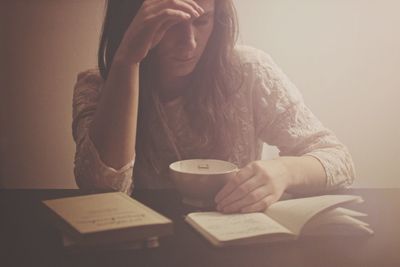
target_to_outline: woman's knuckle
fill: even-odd
[[[269,177],[269,173],[267,169],[263,168],[261,169],[260,170],[260,174],[261,172],[262,176],[267,177]]]
[[[253,164],[253,168],[255,168],[259,170],[260,169],[262,169],[262,165],[260,161],[255,161]]]
[[[253,166],[254,168],[254,163],[256,162],[252,162],[250,163],[243,168],[244,169],[248,171],[252,170]]]
[[[249,175],[252,171],[252,169],[250,165],[248,165],[246,166],[241,169],[240,170],[237,175],[238,176],[245,176]]]
[[[173,15],[173,11],[170,9],[165,9],[163,13],[168,16],[169,16]]]
[[[142,11],[147,11],[148,8],[150,4],[149,5],[149,1],[144,1],[140,9]]]
[[[178,0],[170,0],[170,3],[174,6],[178,6],[180,3],[180,1]]]
[[[236,179],[241,179],[246,176],[245,171],[245,169],[242,169],[242,170],[238,172],[235,176]]]

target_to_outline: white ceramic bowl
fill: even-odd
[[[184,160],[175,162],[169,165],[172,179],[173,180],[177,189],[182,196],[183,203],[198,207],[212,207],[215,205],[214,198],[218,192],[227,181],[229,179],[235,175],[238,170],[236,165],[226,161],[209,159],[192,159],[188,160]]]

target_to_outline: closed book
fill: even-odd
[[[136,200],[121,192],[113,192],[109,193],[105,193],[55,199],[43,201],[44,205],[48,208],[50,217],[57,227],[64,232],[75,243],[81,245],[101,245],[141,241],[172,234],[173,230],[173,226],[172,221],[153,210]]]

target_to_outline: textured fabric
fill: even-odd
[[[277,147],[280,151],[280,156],[297,156],[308,155],[317,158],[323,166],[326,172],[327,179],[326,190],[333,189],[351,184],[355,175],[351,156],[346,148],[331,131],[325,128],[321,123],[305,105],[300,93],[268,55],[262,51],[246,46],[237,46],[236,54],[243,66],[243,82],[240,88],[233,98],[230,106],[240,126],[240,131],[230,156],[229,161],[241,167],[252,161],[260,159],[263,142]],[[89,70],[79,74],[73,97],[73,135],[76,143],[75,168],[76,181],[81,188],[97,190],[102,189],[116,190],[130,193],[133,185],[141,188],[158,189],[174,187],[168,175],[168,166],[174,159],[174,155],[166,145],[166,137],[159,130],[160,136],[156,140],[162,160],[164,164],[164,169],[156,171],[153,167],[137,158],[135,162],[129,162],[120,169],[116,170],[106,165],[101,159],[88,134],[88,130],[98,102],[103,81],[97,70]],[[184,158],[194,158],[204,155],[201,146],[204,142],[191,129],[184,109],[182,97],[164,104],[164,109],[168,124],[173,131]]]

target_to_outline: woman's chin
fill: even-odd
[[[184,66],[180,67],[179,67],[172,69],[169,70],[169,76],[172,77],[184,77],[189,75],[192,74],[195,68],[195,66],[188,66],[182,67]]]

